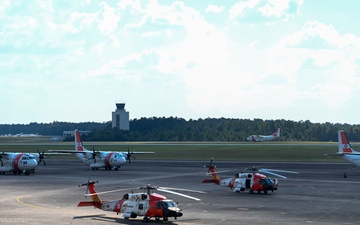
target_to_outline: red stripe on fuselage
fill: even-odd
[[[25,153],[21,153],[17,155],[14,157],[13,165],[13,169],[16,171],[20,171],[19,164],[19,162],[21,158],[24,154]]]
[[[108,153],[108,154],[105,159],[105,166],[110,167],[111,166],[110,162],[111,158],[114,153],[115,152],[112,152]]]

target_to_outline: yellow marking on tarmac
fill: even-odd
[[[19,199],[26,197],[29,197],[27,196],[19,196],[21,197],[17,197],[16,200],[17,202],[21,204],[29,207],[47,209],[53,209],[55,208],[44,207],[31,204],[27,203],[24,202]]]

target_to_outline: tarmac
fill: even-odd
[[[210,184],[202,184],[202,180],[209,177],[205,175],[209,161],[156,161],[132,160],[131,164],[124,165],[119,171],[93,170],[75,158],[62,160],[46,159],[47,166],[39,165],[34,174],[28,176],[22,175],[0,175],[1,196],[0,201],[0,224],[37,224],[76,224],[80,225],[101,224],[143,224],[142,217],[126,220],[115,213],[102,211],[91,207],[76,207],[78,202],[85,201],[86,188],[77,186],[87,182],[89,178],[98,181],[95,189],[99,192],[120,190],[99,195],[104,200],[112,200],[121,199],[124,194],[131,191],[140,192],[139,187],[148,184],[158,186],[197,190],[206,192],[206,194],[181,191],[179,192],[202,199],[200,202],[167,193],[159,193],[178,202],[178,206],[182,209],[184,215],[176,220],[170,218],[166,224],[182,224],[186,225],[199,224],[265,224],[269,225],[276,224],[296,225],[311,224],[322,225],[337,224],[359,224],[360,212],[360,170],[347,163],[316,163],[298,162],[294,163],[268,162],[255,163],[214,161],[218,171],[228,171],[219,174],[220,178],[227,178],[247,167],[256,166],[262,168],[269,168],[296,171],[300,174],[280,174],[288,176],[287,180],[279,178],[279,189],[273,193],[263,194],[235,193],[228,188]],[[164,224],[163,220],[157,221],[152,218],[148,224]],[[345,171],[347,176],[344,178]]]

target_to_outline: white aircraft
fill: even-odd
[[[0,173],[3,174],[7,173],[20,174],[24,173],[22,174],[28,175],[32,173],[35,173],[35,168],[39,165],[42,160],[45,166],[46,164],[44,160],[43,161],[44,155],[44,153],[41,154],[40,151],[38,156],[34,153],[12,153],[2,152],[4,153],[0,153]]]
[[[276,128],[275,132],[271,135],[251,135],[245,140],[249,141],[254,142],[259,142],[270,141],[274,140],[279,137],[280,137],[280,128]]]
[[[344,131],[345,130],[339,130],[338,133],[338,150],[337,154],[341,156],[346,160],[356,166],[360,167],[360,152],[356,151],[352,148],[346,135]]]
[[[105,170],[113,170],[111,169],[117,170],[126,163],[127,160],[131,161],[132,154],[152,154],[155,152],[125,152],[103,151],[97,151],[93,150],[91,151],[85,148],[81,140],[80,133],[78,130],[75,130],[75,151],[69,150],[49,150],[49,152],[66,153],[72,153],[76,155],[82,162],[90,166],[93,170],[101,168],[105,168]]]

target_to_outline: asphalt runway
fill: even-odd
[[[81,225],[98,224],[143,224],[141,216],[135,219],[125,220],[115,213],[107,212],[89,207],[76,208],[77,203],[85,200],[86,188],[77,185],[87,182],[90,173],[92,180],[97,180],[96,189],[100,192],[129,188],[135,192],[139,191],[138,187],[147,184],[166,187],[174,187],[204,191],[206,194],[183,192],[203,200],[199,202],[175,195],[158,192],[178,202],[179,207],[183,210],[184,216],[177,219],[169,218],[168,224],[182,224],[186,225],[195,224],[288,224],[359,224],[360,212],[360,170],[347,163],[260,163],[214,162],[218,171],[255,166],[296,171],[301,174],[289,174],[287,179],[279,179],[279,189],[273,193],[267,194],[260,194],[236,193],[227,188],[211,184],[201,184],[208,169],[203,167],[210,161],[153,161],[133,160],[131,164],[125,165],[118,171],[90,171],[87,166],[75,158],[70,160],[62,160],[46,159],[47,166],[40,165],[37,169],[35,174],[29,176],[21,175],[0,175],[1,196],[0,201],[0,224],[77,224]],[[119,199],[131,190],[101,194],[102,200],[112,200]],[[232,177],[238,170],[218,174],[221,178]],[[161,224],[164,222],[152,219],[148,224]],[[348,178],[342,178],[345,171]]]

